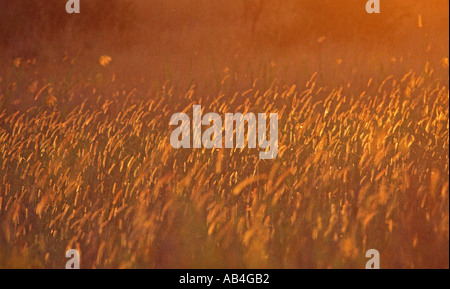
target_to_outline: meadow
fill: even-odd
[[[369,18],[346,0],[341,8],[326,0],[313,2],[288,0],[283,7],[270,1],[253,1],[224,8],[219,1],[182,0],[144,6],[136,10],[126,1],[111,1],[109,8],[101,10],[97,0],[75,20],[52,10],[35,0],[26,11],[24,1],[4,2],[1,16],[0,93],[0,268],[64,268],[66,249],[79,249],[82,268],[365,268],[367,249],[379,250],[382,268],[449,268],[449,107],[448,0],[418,1],[406,10],[395,7],[401,1],[391,1],[383,17]],[[279,154],[275,160],[260,160],[258,149],[174,149],[170,144],[170,117],[177,112],[191,113],[193,105],[200,105],[208,112],[254,112],[279,114]],[[24,25],[13,22],[14,13],[6,15],[6,8],[21,15]],[[32,11],[39,11],[41,24],[36,24]],[[354,16],[348,18],[333,14],[334,10]]]

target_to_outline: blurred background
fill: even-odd
[[[150,87],[159,86],[170,80],[175,89],[185,91],[194,84],[201,93],[216,93],[216,82],[229,74],[234,81],[233,89],[252,86],[256,78],[260,81],[256,85],[267,86],[274,81],[290,84],[305,81],[315,72],[319,72],[319,79],[331,85],[347,80],[367,82],[368,78],[376,75],[383,79],[393,73],[403,74],[411,69],[422,69],[426,60],[438,67],[448,58],[449,0],[400,0],[382,1],[382,13],[369,15],[365,10],[366,1],[344,0],[340,1],[328,0],[309,1],[305,0],[272,1],[268,0],[237,0],[233,1],[213,0],[99,0],[81,1],[81,14],[68,15],[65,11],[66,0],[2,0],[0,4],[0,61],[5,68],[16,58],[31,59],[36,61],[42,75],[51,78],[66,72],[68,68],[60,61],[70,59],[71,74],[82,73],[85,77],[85,70],[101,55],[108,55],[113,59],[112,66],[120,81],[144,83]],[[42,68],[48,64],[47,74]]]

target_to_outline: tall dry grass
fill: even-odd
[[[265,91],[252,88],[230,94],[223,92],[211,97],[197,96],[194,87],[184,95],[174,95],[170,86],[163,87],[146,100],[131,91],[119,91],[107,96],[96,93],[95,87],[87,97],[96,105],[86,106],[87,101],[65,112],[54,108],[56,100],[42,93],[43,105],[0,117],[0,170],[1,174],[0,199],[2,266],[62,267],[64,261],[63,252],[69,248],[79,248],[83,257],[83,267],[122,267],[171,268],[242,267],[249,268],[364,267],[364,251],[373,247],[381,251],[384,268],[447,267],[448,261],[448,84],[433,78],[434,71],[429,66],[420,75],[412,71],[401,78],[387,78],[381,83],[370,81],[361,92],[349,86],[337,88],[318,86],[315,77],[301,86],[280,87],[275,84]],[[221,113],[236,111],[278,112],[280,116],[280,154],[275,161],[262,161],[255,150],[174,150],[169,143],[171,129],[168,125],[171,114],[186,110],[199,102],[208,110]],[[25,263],[13,263],[24,256],[29,256]]]

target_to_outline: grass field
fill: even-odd
[[[0,268],[65,268],[65,251],[74,248],[80,251],[82,268],[365,268],[367,249],[379,249],[382,268],[449,268],[449,89],[448,30],[442,30],[434,7],[428,15],[415,13],[426,5],[422,3],[406,16],[397,33],[373,33],[374,40],[365,39],[366,30],[345,34],[346,22],[330,35],[323,34],[334,23],[311,22],[309,36],[302,36],[290,17],[274,26],[267,12],[288,13],[269,6],[259,19],[254,9],[243,15],[252,21],[236,24],[231,8],[213,12],[223,17],[217,27],[201,25],[216,20],[202,19],[185,29],[176,20],[171,27],[162,13],[153,12],[165,29],[150,21],[145,28],[122,27],[113,33],[134,35],[119,42],[112,34],[98,41],[89,31],[72,30],[84,36],[73,43],[48,38],[45,45],[27,42],[17,23],[0,31],[3,38],[0,74]],[[190,110],[200,103],[206,112],[279,113],[279,155],[275,160],[260,160],[258,149],[173,149],[169,141],[172,128],[169,124],[171,114]],[[197,11],[193,8],[187,13],[177,12],[177,19],[194,19]],[[448,21],[448,2],[438,0],[447,6],[438,16]],[[248,27],[237,41],[237,27]]]

